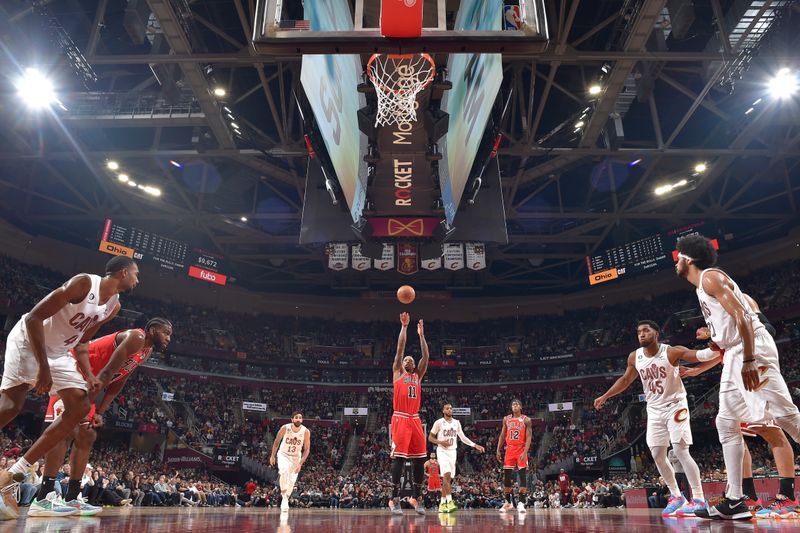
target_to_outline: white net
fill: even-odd
[[[368,75],[376,89],[378,104],[375,125],[405,124],[416,121],[416,95],[433,80],[435,73],[435,64],[432,58],[427,54],[396,55],[392,54],[374,54],[368,64]]]

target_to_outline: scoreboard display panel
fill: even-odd
[[[137,228],[116,223],[111,219],[106,219],[99,247],[100,251],[113,255],[129,256],[138,261],[149,262],[167,270],[184,273],[188,276],[220,285],[226,285],[228,279],[225,258],[221,255],[191,246],[186,243]]]
[[[677,257],[675,246],[678,239],[682,236],[702,232],[705,223],[699,222],[693,224],[656,234],[609,249],[600,254],[586,257],[590,285],[595,285],[623,277],[629,277],[647,271],[673,267]],[[712,238],[712,244],[719,250],[718,240]]]

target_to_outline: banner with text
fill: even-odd
[[[348,266],[349,252],[349,246],[345,243],[328,243],[325,248],[325,252],[328,257],[328,268],[335,271],[345,270]]]
[[[480,243],[465,243],[466,263],[467,268],[473,270],[481,270],[486,268],[486,257],[484,244]]]
[[[564,402],[560,403],[548,403],[548,410],[551,412],[569,411],[573,410],[573,402]]]
[[[394,245],[390,243],[383,243],[383,250],[381,259],[374,260],[374,268],[378,270],[385,271],[391,270],[394,266]]]
[[[174,400],[174,393],[163,391],[162,394],[162,400],[166,402],[170,402]]]
[[[463,269],[464,267],[463,243],[446,243],[444,246],[444,265],[445,269],[454,271]]]
[[[243,401],[242,409],[248,411],[267,412],[267,404],[258,402],[247,401]]]
[[[354,408],[344,407],[344,416],[368,416],[368,408]]]
[[[453,416],[470,416],[471,414],[471,408],[469,407],[454,407],[453,406],[452,411]]]
[[[353,269],[359,271],[363,271],[368,270],[371,266],[372,260],[366,257],[361,254],[361,244],[357,244],[352,247],[352,260],[351,264]]]
[[[417,273],[419,269],[418,266],[418,254],[416,244],[406,242],[398,243],[398,262],[397,269],[401,274],[410,275]]]

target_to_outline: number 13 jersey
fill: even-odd
[[[679,367],[671,364],[667,356],[668,344],[660,344],[658,352],[651,358],[644,353],[644,348],[639,348],[636,352],[635,366],[641,380],[649,410],[660,410],[667,409],[679,401],[685,400],[686,392],[679,374]]]

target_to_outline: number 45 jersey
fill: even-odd
[[[644,353],[644,348],[639,348],[636,352],[635,366],[641,379],[649,411],[656,410],[666,410],[674,406],[677,402],[685,400],[686,392],[679,374],[679,367],[671,364],[667,356],[668,344],[661,344],[657,353],[651,358]]]

